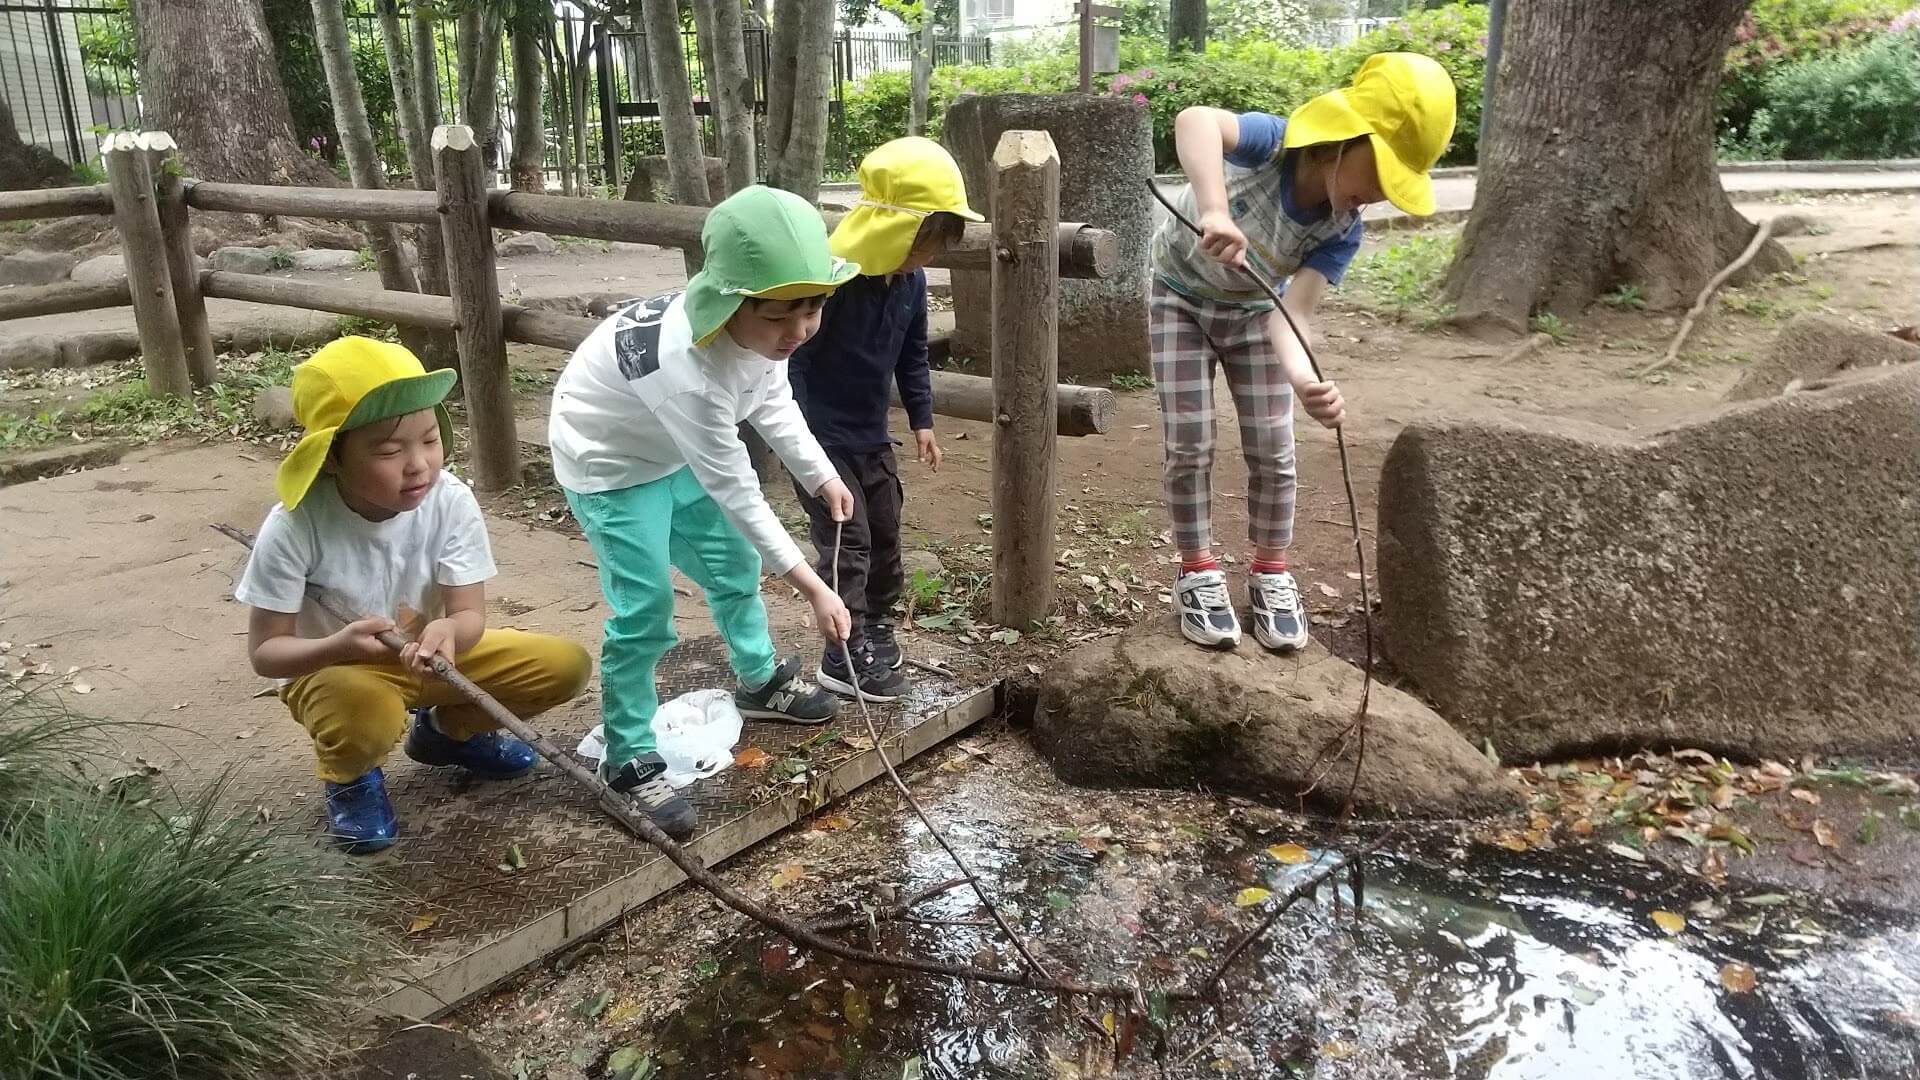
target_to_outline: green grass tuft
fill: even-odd
[[[1445,276],[1454,257],[1458,236],[1453,230],[1417,233],[1402,241],[1379,250],[1361,254],[1351,264],[1345,282],[1359,301],[1397,317],[1430,325],[1449,314],[1452,308],[1440,299]]]

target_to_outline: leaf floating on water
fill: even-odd
[[[753,747],[746,747],[737,752],[734,759],[734,763],[738,768],[755,769],[764,767],[771,763],[773,756],[763,750]]]
[[[637,1046],[628,1045],[615,1050],[606,1062],[606,1076],[611,1080],[647,1080],[655,1074],[656,1070],[652,1057]]]
[[[805,875],[805,868],[802,864],[793,863],[784,865],[772,876],[770,883],[773,888],[778,889],[787,887],[802,879]]]
[[[829,814],[815,819],[813,826],[814,830],[826,832],[847,830],[852,827],[853,823],[851,818],[843,814]]]
[[[1296,844],[1288,843],[1268,847],[1265,852],[1275,860],[1286,865],[1297,865],[1307,862],[1311,859],[1311,853],[1303,846]]]
[[[922,1059],[918,1056],[907,1059],[902,1068],[901,1080],[924,1080],[924,1075]]]
[[[1761,907],[1770,907],[1777,906],[1787,903],[1789,899],[1788,895],[1777,893],[1765,893],[1737,898],[1737,902],[1750,906]]]
[[[1061,891],[1050,891],[1045,894],[1045,899],[1048,906],[1054,912],[1064,911],[1072,905],[1072,897]]]
[[[1677,935],[1686,929],[1686,922],[1685,917],[1671,911],[1657,910],[1651,913],[1651,920],[1668,935]]]
[[[864,990],[856,986],[849,985],[843,994],[842,1010],[850,1028],[856,1032],[864,1031],[871,1021],[872,1014],[871,1005]]]
[[[603,1013],[612,999],[613,995],[612,991],[603,989],[597,993],[582,999],[576,1005],[572,1011],[575,1016],[582,1019],[591,1020],[595,1019]]]
[[[1236,907],[1244,908],[1261,904],[1271,897],[1271,890],[1261,887],[1249,887],[1241,890],[1236,894],[1233,901]]]
[[[1741,994],[1753,991],[1757,985],[1757,974],[1754,968],[1744,963],[1730,962],[1721,967],[1719,974],[1719,981],[1724,988],[1732,993]]]
[[[1320,1056],[1334,1060],[1346,1060],[1354,1054],[1355,1048],[1352,1044],[1337,1039],[1326,1042],[1320,1049]]]
[[[1613,854],[1638,862],[1645,863],[1646,857],[1643,852],[1623,843],[1614,842],[1607,845],[1606,850]]]

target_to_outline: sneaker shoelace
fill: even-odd
[[[1270,613],[1296,613],[1299,608],[1299,590],[1289,575],[1275,574],[1256,575],[1256,584]]]
[[[1184,591],[1199,603],[1204,610],[1215,611],[1230,607],[1230,601],[1225,584],[1223,582],[1191,587]]]

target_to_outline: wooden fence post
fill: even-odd
[[[212,386],[218,379],[217,361],[203,296],[200,291],[198,261],[192,246],[188,208],[185,199],[184,178],[175,143],[167,132],[147,132],[144,136],[147,143],[149,167],[154,178],[160,227],[166,246],[169,275],[190,378],[196,387]]]
[[[1060,162],[1052,137],[1044,131],[1008,131],[1002,135],[991,160],[990,206],[993,231],[991,350],[995,427],[993,447],[993,577],[990,612],[995,623],[1025,631],[1050,614],[1054,595],[1055,538],[1057,330],[1059,282],[1058,233]]]
[[[155,398],[189,396],[192,389],[155,193],[146,135],[120,131],[106,138],[103,152],[143,356],[149,392]]]
[[[446,254],[469,429],[468,447],[475,486],[486,493],[504,490],[521,482],[520,461],[512,404],[493,236],[488,217],[488,169],[472,129],[461,124],[436,127],[431,142],[437,170],[438,210]]]

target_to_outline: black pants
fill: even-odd
[[[851,614],[853,645],[863,640],[865,621],[885,618],[902,595],[903,581],[900,536],[900,523],[903,495],[895,453],[891,447],[869,451],[826,448],[827,455],[854,498],[853,518],[840,526],[838,593]],[[795,488],[810,518],[810,535],[818,554],[815,566],[823,581],[833,584],[836,525],[824,501],[800,489],[796,481]]]

